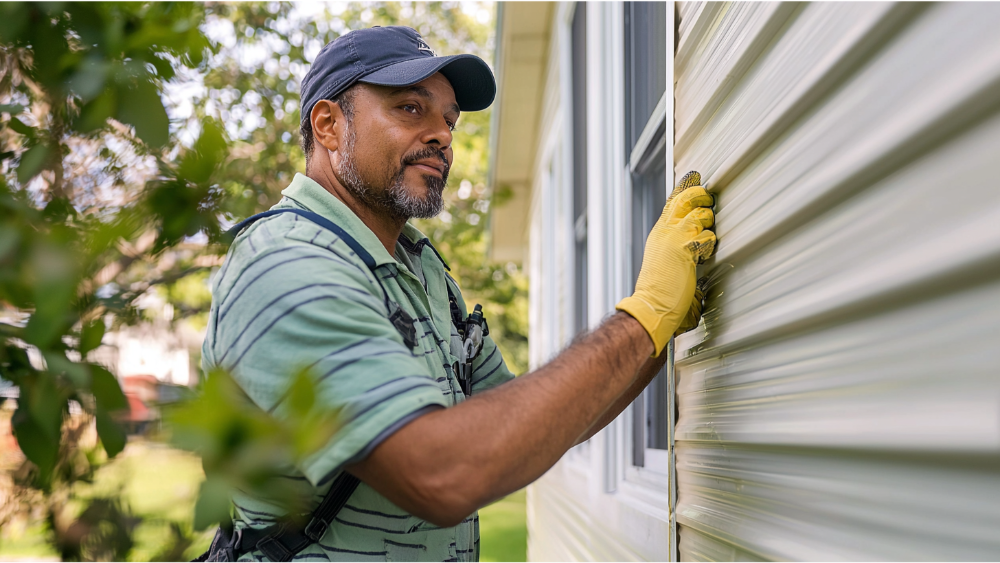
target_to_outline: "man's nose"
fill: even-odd
[[[450,127],[445,119],[441,116],[433,119],[422,136],[421,141],[427,145],[437,145],[443,151],[450,148],[453,140],[453,134]]]

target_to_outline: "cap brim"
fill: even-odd
[[[418,83],[439,72],[447,78],[453,87],[459,108],[463,111],[477,111],[487,108],[493,102],[496,92],[496,84],[492,72],[486,63],[476,55],[464,54],[449,56],[419,58],[392,64],[362,77],[357,81],[375,85],[404,87]]]

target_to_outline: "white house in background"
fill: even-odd
[[[494,209],[490,225],[494,258],[522,262],[530,277],[531,362],[536,367],[560,351],[579,329],[596,326],[632,288],[645,237],[675,177],[698,169],[716,198],[718,253],[698,274],[713,277],[703,324],[674,342],[667,369],[625,413],[590,441],[576,448],[528,490],[529,559],[536,560],[1000,559],[1000,157],[1000,4],[780,3],[517,3],[499,4],[497,29],[499,96],[493,113],[492,186],[508,200]]]
[[[199,350],[204,337],[203,332],[193,329],[185,323],[170,324],[174,308],[154,293],[143,298],[140,308],[154,311],[155,320],[144,322],[135,326],[125,327],[105,335],[102,346],[90,353],[88,360],[108,366],[120,379],[135,376],[151,376],[164,383],[187,386],[194,386],[198,380],[198,371],[190,351]]]

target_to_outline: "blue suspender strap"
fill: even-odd
[[[335,233],[363,260],[370,270],[374,271],[376,265],[374,259],[368,251],[340,226],[314,212],[300,209],[273,209],[252,216],[242,221],[227,231],[226,235],[231,242],[242,230],[260,219],[283,213],[290,213],[300,216]]]
[[[389,320],[400,333],[405,343],[411,350],[417,345],[416,338],[416,332],[413,319],[394,302],[390,298],[377,273],[375,273],[376,264],[374,259],[368,251],[340,226],[314,212],[300,209],[273,209],[250,217],[242,221],[227,231],[226,236],[231,242],[245,228],[260,219],[282,213],[291,213],[305,218],[312,222],[337,234],[364,262],[371,271],[383,293],[385,304],[389,313]]]

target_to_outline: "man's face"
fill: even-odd
[[[447,79],[439,73],[413,86],[398,88],[361,84],[357,86],[353,101],[353,114],[346,137],[340,147],[340,166],[333,167],[338,180],[357,200],[376,212],[385,213],[397,219],[433,217],[440,212],[443,204],[442,194],[453,157],[452,130],[460,114],[452,87]]]

